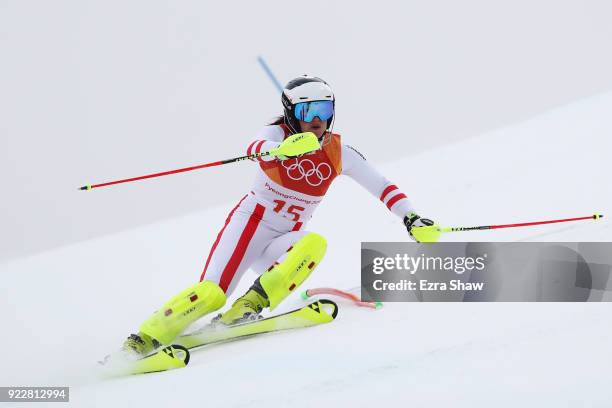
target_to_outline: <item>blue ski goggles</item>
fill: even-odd
[[[332,117],[334,113],[334,101],[322,101],[303,102],[295,104],[294,115],[296,119],[306,122],[312,122],[316,116],[322,121],[326,121]]]

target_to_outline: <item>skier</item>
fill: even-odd
[[[144,356],[161,345],[167,345],[190,324],[205,315],[218,310],[223,306],[246,270],[250,268],[260,275],[246,293],[235,301],[229,310],[213,319],[214,324],[230,325],[256,319],[265,307],[273,309],[305,280],[320,262],[326,252],[326,241],[321,235],[306,231],[304,227],[335,178],[341,174],[348,175],[381,201],[389,210],[402,219],[411,238],[419,242],[436,242],[440,234],[438,227],[431,220],[418,216],[405,194],[370,165],[358,151],[342,143],[340,135],[332,132],[334,117],[335,97],[329,85],[320,78],[304,75],[290,81],[282,92],[283,115],[262,130],[256,139],[248,145],[247,154],[271,151],[277,153],[257,158],[259,168],[251,191],[242,198],[229,214],[209,253],[199,282],[173,297],[140,326],[139,333],[130,335],[124,344],[124,350]],[[310,147],[300,152],[299,140],[316,136],[316,150]],[[289,144],[295,144],[290,157],[281,153],[289,151]]]

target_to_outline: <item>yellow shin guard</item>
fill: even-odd
[[[270,304],[270,310],[272,310],[293,291],[302,284],[314,269],[321,261],[326,251],[327,245],[326,241],[322,236],[315,233],[308,233],[290,248],[284,261],[273,266],[260,277],[260,283],[268,297]]]
[[[215,283],[210,281],[202,281],[195,285],[182,291],[165,304],[140,326],[140,331],[152,337],[163,344],[168,344],[190,324],[199,318],[222,307],[226,301],[226,296],[222,289]]]

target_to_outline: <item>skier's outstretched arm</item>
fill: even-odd
[[[257,138],[249,143],[247,150],[247,155],[269,152],[268,156],[259,156],[254,159],[261,161],[270,161],[276,159],[285,160],[320,149],[320,144],[316,136],[310,132],[298,133],[284,138],[284,132],[277,126],[268,126],[258,133]]]
[[[253,140],[248,142],[246,154],[249,155],[272,150],[278,148],[283,140],[284,134],[282,130],[277,126],[267,126],[260,130]],[[276,158],[273,156],[262,156],[251,160],[264,161],[271,161]]]
[[[416,212],[412,204],[406,195],[394,184],[385,177],[368,162],[363,155],[353,148],[347,145],[342,145],[342,174],[346,174],[358,183],[381,201],[392,212],[402,220],[408,231],[412,239],[418,242],[435,242],[439,239],[440,233],[438,226],[432,221],[428,219],[420,217]]]

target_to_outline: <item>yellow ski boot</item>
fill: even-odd
[[[231,325],[258,319],[263,308],[268,307],[273,310],[290,294],[301,285],[320,262],[326,251],[326,240],[320,235],[313,233],[308,233],[287,250],[287,255],[282,262],[274,265],[260,276],[246,293],[241,297],[237,299],[229,310],[213,319],[212,324],[220,323],[227,325]]]
[[[232,325],[258,319],[260,314],[264,308],[269,306],[269,302],[266,294],[259,283],[259,277],[250,289],[242,296],[235,301],[229,310],[213,319],[212,323],[215,324],[220,323],[226,325]]]
[[[123,345],[123,350],[132,354],[140,355],[145,356],[149,354],[156,349],[162,345],[155,339],[141,332],[137,334],[131,334],[125,341]]]
[[[160,346],[169,344],[192,323],[201,317],[222,307],[226,301],[225,293],[216,283],[209,281],[202,281],[178,294],[165,304],[140,326],[139,333],[131,335],[124,343],[123,349],[141,355],[146,355]]]

